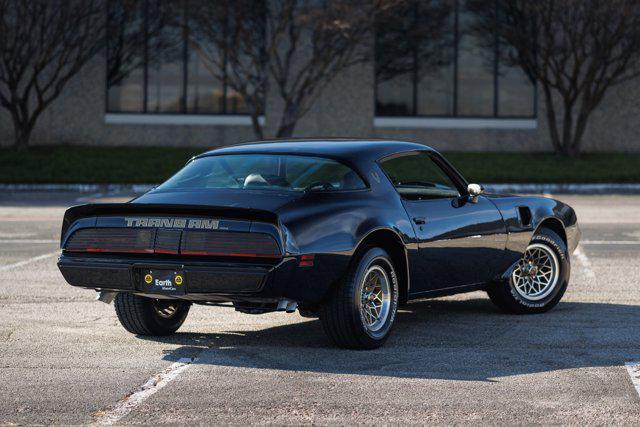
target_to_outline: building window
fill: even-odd
[[[197,1],[127,0],[109,0],[107,8],[107,112],[118,113],[163,113],[248,115],[250,111],[239,94],[227,82],[228,69],[214,76],[206,59],[201,57],[192,42],[197,33],[192,29],[194,20],[190,13],[195,13]],[[231,25],[231,14],[225,14],[225,19],[215,20],[226,28]],[[215,52],[222,57],[226,57],[225,52]],[[209,45],[208,52],[216,50]],[[207,43],[198,39],[199,44]]]
[[[472,31],[475,17],[467,8],[465,0],[414,0],[402,8],[396,18],[379,24],[376,33],[376,116],[399,116],[500,118],[535,118],[537,113],[536,85],[517,67],[508,66],[502,59],[501,50],[506,46],[500,46],[496,37],[480,37]]]

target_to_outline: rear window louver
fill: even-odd
[[[63,249],[70,252],[138,253],[148,253],[211,256],[249,257],[279,258],[281,254],[277,243],[271,235],[262,233],[219,231],[196,231],[172,229],[114,228],[88,228],[75,231],[67,241]]]

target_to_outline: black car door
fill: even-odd
[[[379,163],[401,196],[418,240],[418,257],[411,262],[411,294],[434,290],[486,282],[495,275],[506,244],[506,230],[500,213],[493,203],[482,195],[474,198],[467,195],[466,185],[436,153],[425,151],[413,151],[384,159]]]

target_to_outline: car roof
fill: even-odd
[[[416,150],[424,150],[433,151],[433,149],[425,145],[417,143],[404,141],[381,139],[317,138],[319,139],[291,139],[271,140],[239,144],[211,150],[196,157],[226,154],[288,154],[327,157],[347,161],[351,163],[362,164],[362,161],[374,161],[386,156],[402,152]]]

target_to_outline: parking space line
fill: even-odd
[[[591,267],[591,263],[588,257],[583,251],[581,246],[579,245],[574,252],[574,255],[579,262],[582,268],[582,272],[589,278],[595,278],[595,274]]]
[[[0,266],[0,271],[5,271],[23,266],[34,262],[52,257],[59,255],[59,251],[49,253],[45,254],[34,257],[18,262],[11,264]]]
[[[615,240],[611,241],[603,240],[588,240],[584,241],[581,241],[580,244],[587,245],[640,245],[640,241],[628,240]]]
[[[75,199],[75,202],[79,203],[83,203],[89,201],[93,199],[98,198],[103,196],[103,193],[101,192],[97,193],[96,193],[79,197]]]
[[[148,379],[138,390],[120,400],[111,410],[99,412],[96,416],[96,423],[100,425],[112,425],[117,423],[134,409],[151,396],[167,385],[187,369],[197,358],[180,358],[177,362],[173,363],[170,367]]]
[[[627,371],[631,378],[632,383],[638,394],[640,397],[640,360],[635,362],[626,362],[625,364]]]
[[[13,243],[22,244],[33,244],[54,243],[58,243],[59,241],[60,240],[52,239],[0,239],[0,243],[3,244],[9,244]]]
[[[36,235],[36,233],[6,233],[0,232],[0,238],[6,238],[4,239],[11,238],[30,238]]]

